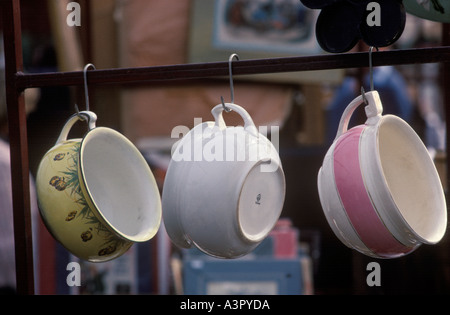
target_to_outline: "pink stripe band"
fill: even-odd
[[[393,258],[412,251],[414,248],[408,247],[397,241],[385,226],[379,217],[374,207],[366,190],[361,172],[359,157],[359,143],[360,137],[365,127],[359,126],[350,130],[339,138],[333,153],[334,161],[334,171],[335,181],[340,197],[343,206],[352,225],[363,243],[375,254],[383,258]]]

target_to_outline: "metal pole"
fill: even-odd
[[[111,69],[101,69],[90,71],[89,78],[90,85],[130,85],[181,84],[186,85],[191,80],[218,78],[229,78],[229,61],[218,62],[195,64],[187,64],[147,67]],[[260,59],[233,61],[233,75],[253,75],[271,73],[294,72],[369,67],[369,52],[358,52],[356,53],[334,54],[326,54],[313,56]],[[427,63],[436,63],[450,61],[450,46],[442,47],[384,51],[374,53],[373,66],[397,65]],[[83,71],[75,71],[73,72],[64,72],[33,74],[17,73],[17,85],[23,89],[35,87],[76,85],[83,86]]]
[[[449,174],[450,168],[450,110],[450,60],[446,60],[442,66],[442,74],[441,78],[442,82],[443,100],[444,108],[445,112],[446,128],[446,161],[447,183],[447,187],[450,187],[450,178]],[[450,45],[450,24],[444,23],[442,26],[442,45]]]
[[[14,227],[16,267],[17,293],[22,295],[34,293],[33,255],[30,202],[30,188],[26,112],[23,92],[17,85],[16,74],[23,71],[23,62],[21,36],[20,0],[0,0],[4,34],[6,96],[8,115],[9,136],[11,155],[11,169],[13,194]]]

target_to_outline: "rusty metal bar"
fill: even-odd
[[[450,178],[449,174],[450,166],[450,108],[450,60],[446,60],[449,62],[444,62],[441,68],[441,73],[443,100],[443,104],[445,116],[446,126],[446,154],[447,160],[446,164],[447,172],[447,187],[450,187]],[[450,24],[444,23],[442,29],[442,45],[450,45]],[[446,201],[449,202],[449,200]]]
[[[1,0],[0,9],[2,13],[5,57],[6,101],[7,101],[11,164],[14,224],[17,293],[22,295],[34,293],[33,252],[31,223],[28,148],[26,114],[24,97],[17,85],[16,73],[23,70],[21,34],[20,0]]]
[[[228,62],[213,62],[211,63],[171,65],[165,66],[97,70],[89,71],[89,85],[95,85],[140,84],[172,82],[228,76]],[[359,53],[328,54],[313,56],[244,60],[233,62],[233,75],[248,75],[289,72],[312,71],[352,68],[368,67],[368,52],[357,52]],[[373,66],[444,62],[450,60],[450,47],[438,47],[434,48],[427,48],[373,52]],[[23,89],[35,87],[77,85],[83,85],[83,74],[81,70],[77,72],[66,72],[35,74],[27,74],[20,72],[16,74],[17,86]]]

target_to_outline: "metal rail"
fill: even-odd
[[[148,67],[93,70],[89,71],[89,85],[111,85],[162,83],[170,81],[183,81],[227,76],[229,72],[227,60],[223,62],[217,62],[194,64],[186,64]],[[299,57],[291,57],[247,60],[233,61],[233,75],[253,75],[275,73],[309,71],[369,67],[369,52],[358,52],[356,53],[333,54]],[[450,62],[450,46],[444,47],[397,50],[373,52],[372,57],[374,66]],[[24,89],[33,87],[79,85],[83,85],[83,71],[78,72],[27,74],[19,71],[16,75],[16,81],[18,88]]]

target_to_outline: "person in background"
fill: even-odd
[[[395,115],[410,123],[412,119],[414,110],[414,104],[409,94],[407,84],[401,73],[393,66],[373,67],[373,82],[374,90],[378,91],[383,105],[383,114],[390,114]],[[356,74],[350,72],[354,69],[350,69],[343,81],[340,87],[338,87],[331,102],[327,108],[327,143],[331,143],[334,139],[336,134],[341,116],[348,104],[359,95],[361,95],[361,87],[363,86],[366,92],[370,92],[370,74],[368,71],[364,74],[363,83],[359,81]],[[348,128],[353,126],[357,117],[352,117],[351,123]],[[358,123],[364,123],[364,121],[358,121]]]
[[[10,144],[8,140],[8,128],[6,98],[5,87],[4,58],[0,58],[0,219],[0,295],[16,294],[15,249],[13,215],[12,192],[10,154]],[[35,187],[33,179],[30,174],[30,192],[32,223],[33,247],[33,251],[37,253],[37,227],[38,211]],[[25,100],[27,113],[33,112],[40,94],[38,89],[31,89],[26,91]],[[0,55],[3,54],[3,47],[0,47]],[[36,269],[36,260],[35,258],[35,271]]]

